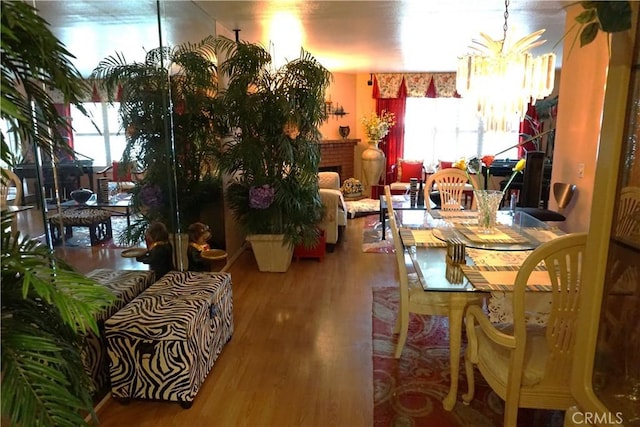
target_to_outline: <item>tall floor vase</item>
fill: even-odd
[[[379,141],[369,141],[368,146],[363,152],[361,158],[364,177],[363,181],[367,191],[371,196],[371,187],[378,184],[385,167],[386,159],[384,153],[378,147]]]

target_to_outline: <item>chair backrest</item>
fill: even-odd
[[[319,188],[331,189],[340,190],[340,177],[337,172],[329,171],[322,171],[318,173],[318,180]]]
[[[630,186],[623,188],[621,191],[617,214],[617,218],[614,232],[615,236],[624,237],[628,237],[640,234],[640,187]]]
[[[405,260],[405,251],[400,237],[399,230],[395,216],[390,214],[389,219],[389,223],[392,234],[396,259],[400,296],[399,302],[400,306],[400,311],[404,310],[408,310],[409,300],[409,291],[408,272]]]
[[[430,175],[424,188],[425,196],[425,200],[429,200],[429,197],[432,190],[437,190],[440,196],[440,209],[445,210],[461,210],[463,206],[462,199],[464,193],[468,188],[464,187],[471,181],[473,188],[478,188],[477,181],[474,176],[467,175],[463,170],[456,168],[447,168]],[[428,203],[427,208],[431,209]]]
[[[9,205],[19,206],[22,203],[23,189],[21,180],[15,173],[8,169],[3,168],[1,169],[0,196],[0,202],[2,206]]]
[[[524,171],[522,191],[519,197],[519,207],[528,207],[539,208],[542,197],[543,179],[544,172],[545,152],[539,151],[529,151],[526,155],[526,166]]]
[[[385,197],[387,208],[387,213],[389,218],[390,218],[395,216],[395,212],[392,205],[392,197],[390,187],[389,185],[385,185],[384,188]]]
[[[527,282],[531,273],[539,264],[543,263],[548,272],[552,288],[551,294],[552,300],[551,312],[547,324],[545,336],[548,352],[543,379],[558,384],[569,383],[570,379],[579,309],[579,299],[582,288],[585,265],[585,252],[587,233],[572,233],[542,244],[527,257],[521,266],[515,280],[513,295],[513,315],[515,347],[511,360],[510,374],[512,392],[520,388],[524,358],[526,353],[527,331],[525,317],[525,296],[527,289]]]

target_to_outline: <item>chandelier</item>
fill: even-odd
[[[459,59],[456,77],[456,89],[461,96],[473,100],[477,105],[478,112],[482,118],[487,131],[509,131],[514,118],[518,116],[520,121],[524,120],[529,103],[534,104],[536,100],[547,96],[553,91],[555,72],[555,53],[548,53],[538,57],[533,57],[529,50],[543,44],[546,40],[537,41],[545,30],[541,29],[514,42],[507,35],[507,25],[509,0],[505,0],[503,35],[503,40],[494,40],[485,34],[479,33],[484,40],[472,40],[471,48],[473,52]]]

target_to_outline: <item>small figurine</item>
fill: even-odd
[[[165,225],[160,222],[153,222],[148,228],[145,234],[145,240],[147,247],[147,252],[143,255],[136,257],[137,261],[142,262],[149,265],[150,269],[155,272],[155,279],[158,280],[168,272],[173,269],[173,251],[171,243],[169,241],[169,234]]]
[[[211,236],[208,226],[199,222],[197,222],[190,225],[188,229],[189,241],[189,245],[187,249],[188,265],[188,271],[210,271],[210,266],[208,261],[202,257],[202,252],[210,249],[209,244],[207,243]]]

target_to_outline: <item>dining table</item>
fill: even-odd
[[[399,231],[405,253],[405,258],[411,279],[418,280],[425,292],[445,293],[449,298],[449,313],[450,387],[443,401],[444,408],[449,411],[456,405],[462,340],[462,324],[466,308],[470,302],[477,299],[478,293],[486,293],[489,320],[504,323],[510,320],[509,292],[512,288],[519,266],[531,251],[543,243],[564,234],[562,230],[541,221],[524,212],[499,211],[497,215],[497,228],[491,233],[481,233],[477,223],[477,212],[468,210],[456,211],[427,211],[420,214],[408,211],[395,211],[400,225]],[[548,275],[544,266],[539,265],[529,278],[528,290],[548,293],[551,288]],[[545,322],[544,312],[550,304],[543,298],[535,303],[532,312],[541,311],[541,315],[532,314],[531,322]]]

